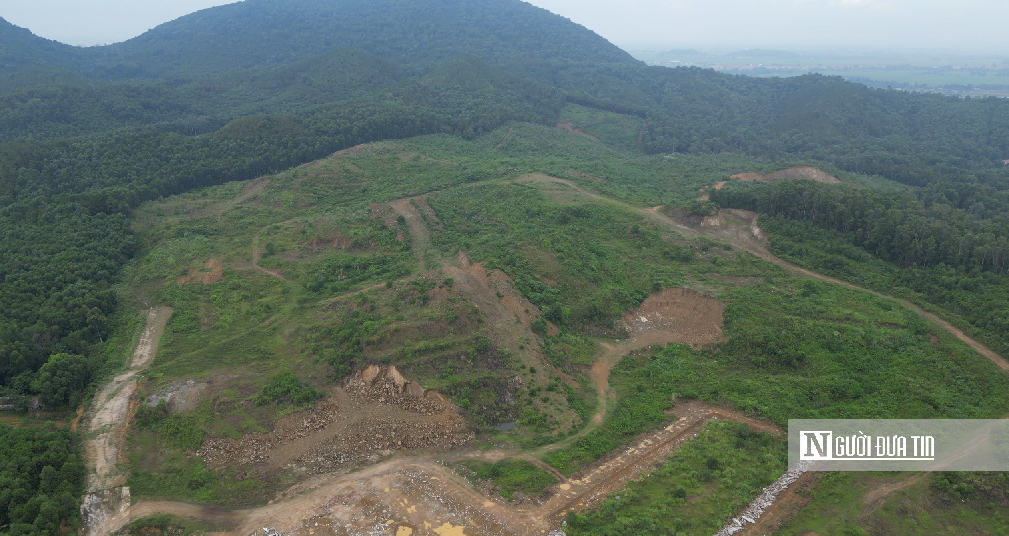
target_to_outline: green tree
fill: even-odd
[[[90,368],[86,359],[80,356],[62,353],[51,356],[48,361],[40,368],[32,385],[33,390],[38,393],[40,403],[49,408],[56,408],[73,407],[80,403],[81,395],[87,385],[90,378]]]

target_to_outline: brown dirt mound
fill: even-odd
[[[202,270],[190,269],[188,275],[178,277],[176,281],[178,285],[197,284],[209,285],[223,280],[223,260],[219,258],[212,258],[207,262]]]
[[[693,290],[684,288],[672,288],[661,292],[646,299],[638,309],[624,315],[624,322],[630,332],[639,338],[650,333],[656,335],[656,342],[677,342],[686,343],[696,347],[720,341],[723,337],[722,331],[724,303],[714,298],[703,295]]]

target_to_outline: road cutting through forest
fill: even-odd
[[[240,510],[227,510],[163,501],[137,502],[105,528],[113,530],[134,520],[160,512],[207,521],[227,533],[246,535],[263,526],[275,527],[285,534],[348,534],[350,530],[368,530],[378,534],[497,535],[533,535],[559,528],[565,513],[591,507],[661,461],[698,432],[709,419],[727,419],[746,423],[756,429],[778,434],[782,431],[773,424],[747,418],[738,412],[693,402],[677,404],[671,425],[647,435],[572,480],[549,468],[560,479],[551,497],[540,505],[514,506],[480,493],[461,477],[444,466],[449,461],[468,459],[490,459],[511,456],[530,459],[556,445],[529,452],[459,450],[446,454],[394,454],[386,460],[351,474],[320,474],[298,484],[264,507]],[[669,289],[623,319],[631,334],[627,340],[601,343],[602,350],[591,374],[600,397],[599,410],[578,435],[561,443],[565,444],[600,424],[609,406],[609,371],[624,355],[647,346],[681,342],[699,346],[721,340],[721,309],[717,310],[718,330],[681,324],[673,310],[714,315],[709,299],[686,289]],[[544,175],[529,175],[513,182],[553,184],[571,189],[575,195],[621,206],[692,237],[703,236],[723,240],[749,253],[799,274],[880,296],[887,296],[796,267],[770,254],[764,247],[754,215],[737,211],[728,214],[748,224],[730,232],[697,230],[662,213],[661,207],[639,208],[586,191],[573,182]],[[389,203],[395,212],[405,218],[421,267],[432,261],[428,223],[435,216],[414,197]],[[487,275],[467,281],[474,263],[460,257],[433,263],[465,283],[461,286],[479,303],[484,314],[498,314],[513,321],[495,324],[516,326],[510,311],[493,307],[501,300],[484,300]],[[896,300],[956,336],[1007,371],[1009,363],[938,317],[904,301]],[[786,521],[774,505],[765,515],[771,520]],[[809,476],[796,483],[811,484]]]

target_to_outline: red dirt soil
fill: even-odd
[[[212,258],[207,262],[202,270],[190,269],[188,275],[179,277],[175,280],[178,285],[197,284],[209,285],[223,280],[223,260],[219,258]]]

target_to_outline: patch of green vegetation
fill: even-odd
[[[303,382],[292,371],[287,371],[273,377],[269,384],[264,386],[260,394],[255,400],[258,405],[273,403],[278,404],[292,404],[297,407],[308,406],[323,396],[323,392]]]
[[[644,131],[645,124],[643,119],[636,116],[619,114],[572,104],[568,104],[561,110],[559,122],[573,122],[573,127],[596,138],[606,146],[630,152],[643,150],[643,144],[639,144],[638,136]]]
[[[149,536],[153,535],[170,536],[187,536],[197,534],[206,534],[217,532],[216,528],[196,521],[167,514],[157,514],[132,521],[128,526],[113,534],[117,536]]]
[[[151,430],[155,432],[159,440],[176,449],[194,451],[200,448],[205,435],[204,422],[206,420],[203,416],[190,413],[184,414],[170,414],[164,401],[160,401],[158,405],[154,406],[143,404],[139,407],[134,417],[135,425],[141,430]]]
[[[1009,380],[996,366],[947,333],[937,333],[938,343],[932,343],[932,327],[920,316],[887,299],[813,280],[784,279],[729,291],[721,297],[729,302],[725,310],[725,332],[730,340],[711,352],[683,352],[671,346],[656,356],[646,371],[673,375],[679,392],[710,401],[721,401],[783,425],[795,418],[995,418],[1009,412],[1009,401],[994,394],[1009,388]]]
[[[467,251],[473,261],[486,261],[488,268],[499,268],[512,277],[521,293],[542,311],[544,319],[562,327],[595,334],[616,334],[614,323],[626,310],[636,307],[650,292],[683,284],[685,273],[677,260],[692,258],[692,249],[664,240],[657,229],[642,222],[640,216],[609,205],[593,203],[585,199],[579,204],[562,204],[551,200],[538,188],[530,185],[493,183],[470,186],[465,196],[443,194],[432,197],[430,204],[438,213],[445,229],[432,238],[446,256],[460,249]],[[557,284],[544,283],[541,277],[551,278]]]
[[[131,470],[127,484],[131,490],[131,495],[138,499],[156,498],[206,503],[224,506],[245,506],[265,503],[271,492],[282,489],[295,481],[286,474],[273,475],[268,479],[229,470],[214,470],[205,467],[200,460],[185,455],[177,451],[166,451],[155,465],[137,463]]]
[[[824,476],[812,490],[809,504],[780,529],[779,535],[794,536],[807,534],[811,531],[821,534],[899,534],[913,536],[941,534],[967,534],[1002,535],[1009,534],[1009,519],[1004,508],[1007,486],[1005,473],[831,473]],[[879,496],[879,490],[893,490]],[[878,496],[870,500],[869,494]]]
[[[631,482],[625,489],[615,492],[597,508],[583,513],[569,513],[565,532],[574,536],[614,536],[630,534],[707,536],[715,532],[741,508],[748,504],[768,485],[779,477],[788,462],[786,440],[761,432],[755,432],[743,423],[711,421],[699,433],[668,458],[660,467],[640,481]]]
[[[505,459],[492,463],[480,461],[467,461],[459,463],[459,471],[470,480],[477,484],[484,483],[489,483],[495,491],[507,500],[513,500],[516,493],[532,496],[544,496],[546,488],[557,484],[557,479],[549,472],[525,460],[517,459]]]

